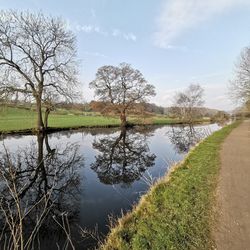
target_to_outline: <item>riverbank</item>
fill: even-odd
[[[129,213],[119,219],[116,226],[112,228],[110,233],[101,249],[212,249],[214,243],[212,238],[213,210],[217,180],[219,169],[219,153],[221,145],[224,140],[234,128],[238,126],[239,122],[227,126],[211,135],[190,152],[183,162],[174,167],[168,175],[157,182],[150,190],[147,194],[142,197],[138,205]]]
[[[70,112],[68,113],[64,110],[58,113],[52,113],[49,117],[49,125],[48,132],[53,132],[65,130],[74,130],[84,128],[99,128],[120,127],[120,121],[118,117],[105,117],[97,113],[89,113],[87,112],[82,114],[78,113],[74,113]],[[36,112],[25,109],[15,108],[6,108],[4,112],[1,113],[0,120],[0,134],[34,134],[36,125]],[[133,125],[160,125],[181,124],[185,124],[185,122],[176,119],[172,119],[162,115],[156,115],[145,119],[133,117],[129,117],[129,122]],[[209,122],[209,120],[199,120],[195,123]]]
[[[87,128],[115,128],[120,127],[120,121],[114,118],[100,117],[83,117],[79,119],[71,119],[70,120],[61,119],[61,121],[57,120],[57,117],[54,117],[56,123],[50,125],[46,131],[48,133],[69,130],[77,130]],[[9,128],[8,124],[5,126],[0,127],[0,134],[35,134],[36,132],[35,125],[34,127],[26,128],[24,124],[17,121],[12,121],[15,123],[14,128]],[[165,119],[157,120],[157,119],[149,123],[135,122],[133,121],[129,123],[129,127],[137,126],[141,126],[162,125],[176,125],[187,124],[184,122],[176,120]],[[202,121],[197,121],[196,124],[202,124]],[[208,121],[204,121],[204,123],[208,123]],[[1,120],[0,123],[1,125]]]

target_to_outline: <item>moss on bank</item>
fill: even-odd
[[[211,235],[211,230],[213,219],[213,208],[215,192],[219,167],[219,153],[221,144],[226,137],[239,123],[235,123],[227,126],[211,135],[190,152],[183,162],[174,167],[172,171],[165,177],[156,183],[146,195],[142,197],[138,205],[129,213],[120,219],[117,224],[112,230],[101,249],[176,249],[205,249],[213,249],[213,241]]]

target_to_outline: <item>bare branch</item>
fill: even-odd
[[[176,93],[174,100],[173,106],[171,109],[175,116],[189,123],[193,123],[194,119],[197,118],[202,115],[200,107],[204,104],[203,95],[204,91],[202,87],[198,84],[191,84],[185,91]]]
[[[242,103],[244,104],[250,101],[250,47],[245,47],[242,51],[238,61],[236,65],[235,74],[235,79],[231,81],[229,91],[230,89],[230,95],[236,103]]]

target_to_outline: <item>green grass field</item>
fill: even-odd
[[[71,112],[64,110],[60,111],[56,113],[52,113],[49,117],[49,126],[53,128],[67,128],[96,126],[100,126],[119,125],[119,119],[100,116],[99,114],[89,113],[86,116],[86,113],[81,115]],[[36,126],[36,122],[37,116],[35,111],[17,108],[4,107],[6,108],[0,109],[0,131],[5,132],[17,131],[30,129],[34,129]]]
[[[213,241],[211,233],[211,229],[213,225],[213,207],[217,180],[219,168],[219,152],[221,144],[226,137],[239,123],[235,123],[226,127],[216,132],[201,143],[193,150],[189,154],[185,160],[174,168],[171,173],[156,183],[146,195],[142,197],[138,205],[130,213],[119,219],[116,226],[112,228],[110,233],[101,249],[109,250],[132,249],[172,249],[180,250],[197,249],[213,249]]]
[[[67,128],[90,127],[96,127],[115,126],[119,126],[120,122],[119,117],[104,117],[98,113],[90,112],[82,112],[75,110],[71,110],[59,109],[49,115],[49,127],[54,128]],[[28,109],[11,107],[0,107],[0,132],[5,132],[22,131],[35,129],[37,116],[33,108]],[[138,124],[143,124],[141,123],[150,124],[167,124],[178,123],[178,121],[168,118],[164,116],[157,115],[146,119],[139,119],[135,117],[130,117],[129,120],[131,123]]]
[[[10,131],[21,130],[30,129],[34,128],[36,119],[36,114],[34,111],[23,109],[16,108],[2,107],[0,110],[0,131]]]

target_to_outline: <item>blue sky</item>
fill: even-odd
[[[88,83],[94,79],[97,68],[106,64],[116,65],[122,62],[130,63],[134,67],[140,70],[151,84],[155,85],[157,94],[151,101],[163,106],[167,106],[171,104],[174,93],[186,87],[191,83],[199,83],[205,88],[205,106],[228,110],[234,106],[227,95],[227,88],[229,80],[233,78],[234,65],[242,48],[250,44],[250,0],[133,0],[62,0],[58,1],[44,0],[0,0],[0,9],[8,9],[42,11],[46,14],[62,17],[77,36],[78,44],[78,56],[81,61],[81,74],[80,78],[83,83],[84,98],[88,101],[93,99],[93,93],[88,87]]]

